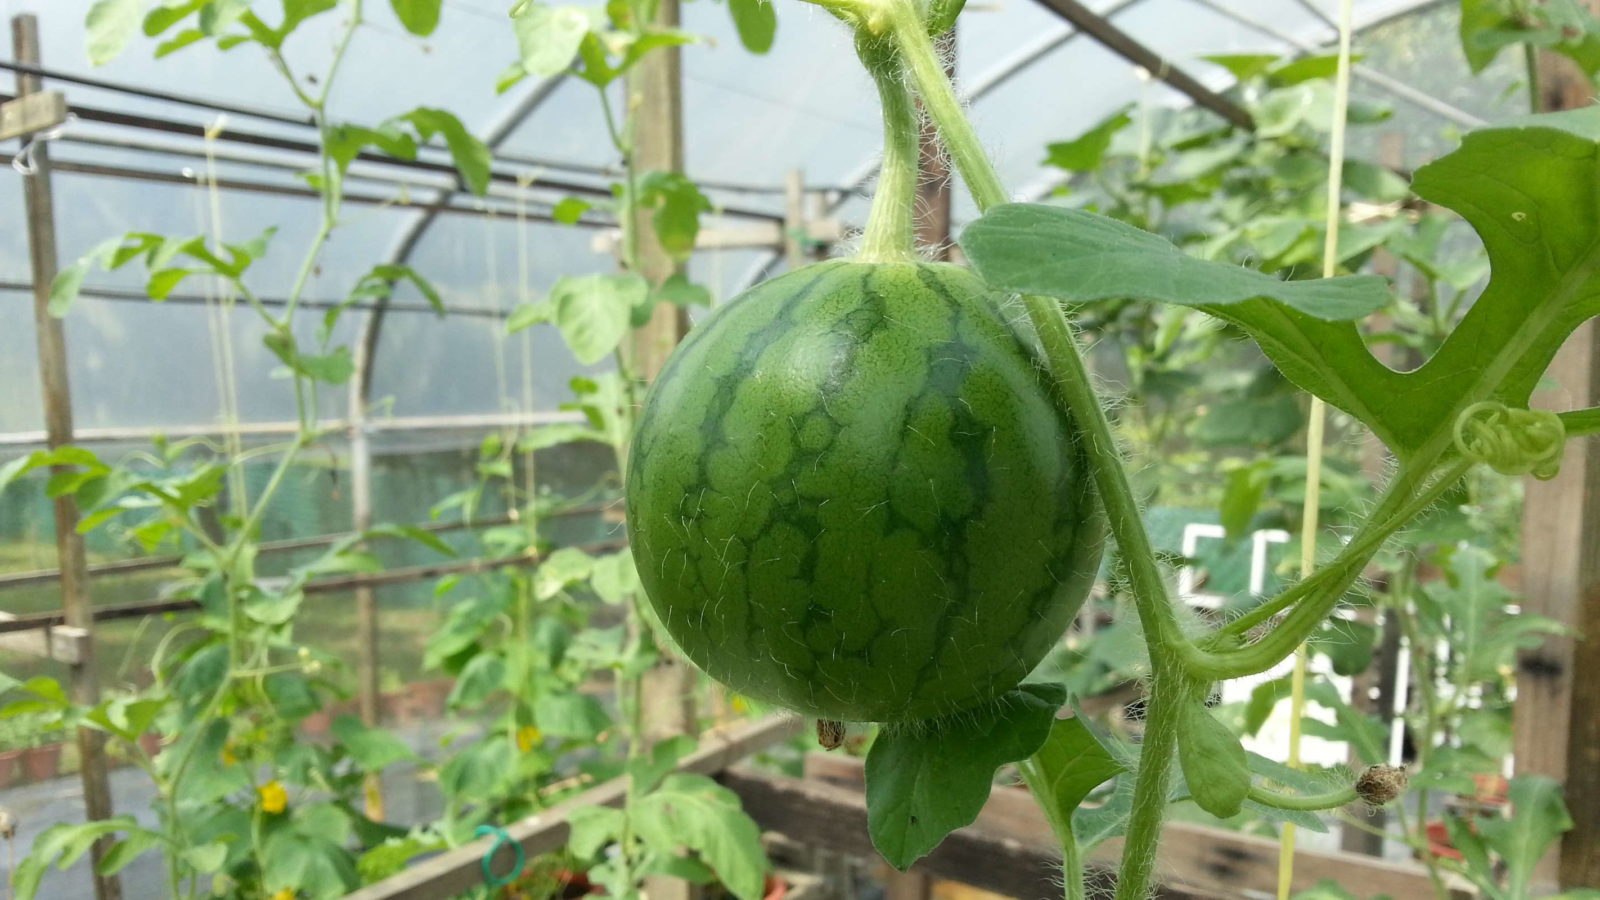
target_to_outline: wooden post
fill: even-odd
[[[916,241],[919,248],[930,254],[930,258],[939,261],[949,261],[953,248],[951,236],[952,194],[952,175],[949,158],[931,118],[923,114],[920,118],[919,145],[919,173],[916,204]],[[945,63],[947,76],[954,78],[956,59],[956,29],[952,28],[937,39],[936,46]]]
[[[679,172],[684,170],[681,56],[678,47],[667,47],[648,53],[627,77],[627,114],[633,138],[634,165],[640,173],[656,170]],[[641,699],[645,735],[652,741],[676,734],[693,734],[697,729],[693,692],[694,673],[684,662],[666,655],[661,664],[645,674]],[[671,304],[658,304],[649,321],[633,333],[628,349],[634,376],[647,381],[657,375],[675,346],[688,331],[687,308]],[[639,236],[638,273],[657,286],[679,270],[677,262],[660,246],[648,211],[636,210],[633,224]],[[647,880],[646,894],[655,900],[687,900],[698,895],[693,885],[683,881],[654,876]],[[671,29],[679,25],[679,0],[658,0],[655,25]]]
[[[796,169],[789,172],[785,181],[785,196],[786,202],[783,235],[783,244],[787,265],[792,270],[804,266],[809,260],[807,237],[808,229],[803,170]]]
[[[367,379],[359,375],[352,379],[349,416],[350,471],[353,531],[358,534],[370,530],[373,525],[371,451],[367,423]],[[355,589],[357,620],[358,657],[357,667],[358,711],[363,722],[370,726],[378,725],[380,717],[380,699],[379,616],[374,587],[362,584]],[[376,773],[367,775],[364,784],[364,802],[366,814],[375,821],[384,821],[384,804],[380,778]],[[372,364],[372,357],[364,344],[357,354],[357,365],[363,369]]]
[[[628,75],[627,111],[634,140],[634,164],[640,173],[656,170],[678,172],[684,171],[681,54],[676,46],[650,51]],[[634,375],[647,381],[653,378],[689,327],[686,308],[662,303],[656,309],[650,321],[634,332],[630,347]],[[661,246],[655,234],[651,215],[646,211],[638,211],[634,223],[639,235],[640,274],[657,286],[678,270],[677,264]],[[656,24],[668,29],[679,25],[679,0],[658,0]]]
[[[71,443],[74,435],[64,331],[61,321],[48,313],[49,294],[58,267],[48,149],[42,142],[33,148],[33,173],[23,178],[29,243],[39,368],[42,385],[48,447],[54,448]],[[68,625],[83,631],[77,662],[71,666],[71,689],[75,703],[91,707],[100,701],[93,639],[94,625],[84,544],[76,529],[78,518],[74,498],[65,495],[55,498],[53,505],[63,607]],[[113,814],[102,732],[81,728],[76,733],[87,817],[91,820],[109,819]],[[29,13],[12,18],[14,58],[23,65],[41,66],[37,18]],[[120,900],[120,882],[115,876],[93,876],[97,900]],[[41,92],[40,78],[19,73],[16,92],[19,98]],[[90,854],[98,864],[114,841],[109,836],[95,843]]]
[[[1600,461],[1593,438],[1569,441],[1559,477],[1547,482],[1526,481],[1523,520],[1524,611],[1550,617],[1571,627],[1582,638],[1548,637],[1539,647],[1520,653],[1514,721],[1515,768],[1518,774],[1542,773],[1563,782],[1565,802],[1575,824],[1537,869],[1534,888],[1600,886],[1600,681],[1593,676],[1600,668]],[[1559,352],[1548,374],[1557,388],[1536,398],[1536,404],[1558,409],[1588,408],[1600,401],[1600,338],[1592,321],[1579,328]],[[1564,56],[1540,50],[1537,57],[1535,107],[1543,112],[1591,106],[1596,87],[1585,73]],[[1600,0],[1584,0],[1591,12],[1600,12]]]

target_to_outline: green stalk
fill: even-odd
[[[1248,799],[1266,806],[1282,810],[1315,812],[1336,809],[1356,801],[1359,797],[1353,786],[1346,787],[1316,795],[1289,795],[1252,784],[1247,794]]]
[[[1018,769],[1031,794],[1045,814],[1052,831],[1061,847],[1064,888],[1064,900],[1086,900],[1085,875],[1082,856],[1073,831],[1071,817],[1074,810],[1062,810],[1045,786],[1046,782],[1034,757],[1018,763]]]
[[[1134,597],[1146,635],[1153,648],[1170,648],[1188,643],[1172,610],[1139,509],[1105,416],[1091,384],[1072,331],[1057,301],[1029,294],[1023,300],[1041,343],[1058,394],[1085,433],[1085,445],[1108,523],[1130,571]],[[1117,900],[1144,900],[1148,891],[1171,781],[1181,699],[1186,679],[1176,657],[1152,652],[1153,674],[1148,698],[1144,744],[1116,893]],[[884,17],[897,42],[926,110],[936,125],[981,212],[1007,201],[1008,197],[961,106],[913,6],[905,0],[891,0]]]
[[[905,262],[915,259],[914,225],[915,195],[919,164],[918,127],[914,101],[904,81],[905,72],[894,42],[860,35],[857,40],[857,54],[875,82],[881,102],[884,127],[884,154],[861,248],[856,258],[866,262]]]

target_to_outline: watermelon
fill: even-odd
[[[825,720],[907,722],[935,719],[983,704],[1017,685],[1057,641],[1084,600],[1102,558],[1103,526],[1076,423],[1056,404],[1032,347],[977,276],[959,265],[864,262],[839,260],[808,266],[763,283],[714,311],[674,352],[647,396],[628,459],[627,520],[636,566],[657,619],[688,659],[736,692]]]

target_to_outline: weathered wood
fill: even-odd
[[[1565,800],[1574,824],[1536,869],[1535,890],[1600,885],[1600,680],[1592,676],[1600,669],[1600,463],[1593,437],[1569,442],[1559,476],[1551,481],[1526,480],[1522,527],[1524,610],[1560,621],[1585,638],[1547,637],[1539,646],[1519,653],[1517,695],[1513,710],[1515,772],[1543,774],[1563,782]],[[1558,387],[1535,397],[1535,405],[1558,409],[1588,408],[1600,401],[1600,335],[1592,320],[1576,331],[1556,357],[1548,376]],[[1585,107],[1593,103],[1594,85],[1569,59],[1553,52],[1538,53],[1536,106],[1543,112]],[[1590,10],[1600,12],[1600,0],[1584,0]]]
[[[481,859],[494,843],[493,837],[486,837],[422,861],[395,876],[347,895],[346,900],[439,900],[482,885]],[[801,733],[803,721],[785,716],[744,723],[725,732],[711,731],[700,736],[700,749],[682,759],[674,771],[712,775],[745,757]],[[625,799],[626,781],[617,778],[584,792],[545,810],[504,827],[511,839],[521,845],[529,858],[563,847],[569,832],[567,816],[575,809],[600,805],[617,806]]]
[[[63,324],[48,312],[50,291],[58,265],[48,145],[40,144],[34,147],[31,173],[23,177],[40,379],[42,385],[48,447],[54,448],[73,443],[73,420]],[[99,686],[93,641],[94,621],[83,537],[75,531],[79,516],[73,497],[68,493],[53,500],[54,521],[65,623],[81,631],[70,680],[74,702],[91,707],[99,702]],[[86,813],[90,820],[109,819],[113,814],[103,732],[81,727],[76,732]],[[37,17],[28,13],[12,18],[14,58],[25,65],[38,66],[41,62]],[[120,900],[120,881],[114,876],[93,875],[97,900]],[[17,75],[17,99],[23,100],[42,91],[37,75]],[[108,836],[94,843],[90,854],[97,863],[104,858],[114,840]]]
[[[23,96],[0,105],[0,141],[28,135],[51,128],[65,121],[67,110],[64,95],[56,90]]]
[[[803,170],[796,169],[787,173],[785,180],[785,220],[783,225],[782,240],[787,265],[793,270],[807,263],[807,249],[805,239],[808,229]]]
[[[919,248],[936,260],[949,260],[953,245],[951,232],[952,218],[952,175],[949,158],[932,118],[923,114],[919,119],[919,169],[915,213],[916,242]],[[946,74],[953,78],[955,74],[957,40],[955,27],[937,38],[937,50],[944,61]]]
[[[37,656],[73,665],[81,664],[84,653],[83,642],[87,636],[82,629],[63,625],[57,627],[40,629],[29,632],[0,634],[0,649]],[[0,612],[0,623],[15,620],[16,615]]]
[[[1042,868],[1053,871],[1059,858],[1048,824],[1030,794],[1021,788],[996,787],[974,826],[958,831],[914,870],[1031,900],[1031,881]],[[1188,823],[1174,822],[1165,825],[1156,868],[1162,880],[1159,897],[1239,898],[1252,890],[1272,894],[1277,882],[1278,846],[1276,840]],[[797,841],[835,841],[841,851],[856,847],[863,856],[872,853],[865,831],[864,764],[859,758],[813,753],[806,759],[807,784],[819,784],[844,794],[808,790],[793,786],[751,788],[769,805],[773,821],[780,821],[788,804],[801,799],[822,806],[814,818],[823,835],[798,825],[778,830]],[[1419,865],[1394,863],[1359,854],[1300,849],[1296,856],[1294,890],[1304,890],[1330,878],[1360,897],[1385,893],[1396,898],[1434,897],[1426,870]],[[1103,843],[1087,858],[1095,886],[1106,886],[1122,851],[1120,839]],[[1454,885],[1451,896],[1465,900],[1474,896],[1466,888]],[[861,812],[859,834],[838,834],[858,827],[851,815],[858,804]],[[1001,855],[993,865],[971,863],[989,853]],[[1052,892],[1036,896],[1058,898],[1059,886]],[[952,858],[942,856],[953,839]],[[736,782],[728,785],[743,794]]]

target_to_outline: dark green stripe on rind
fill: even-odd
[[[738,691],[827,719],[887,721],[927,719],[976,705],[1013,686],[1037,664],[1077,610],[1099,564],[1101,531],[1076,427],[1055,406],[1035,360],[971,273],[955,266],[834,262],[808,267],[765,283],[716,311],[675,353],[647,399],[630,462],[628,513],[633,548],[647,592],[664,626],[691,660]]]

